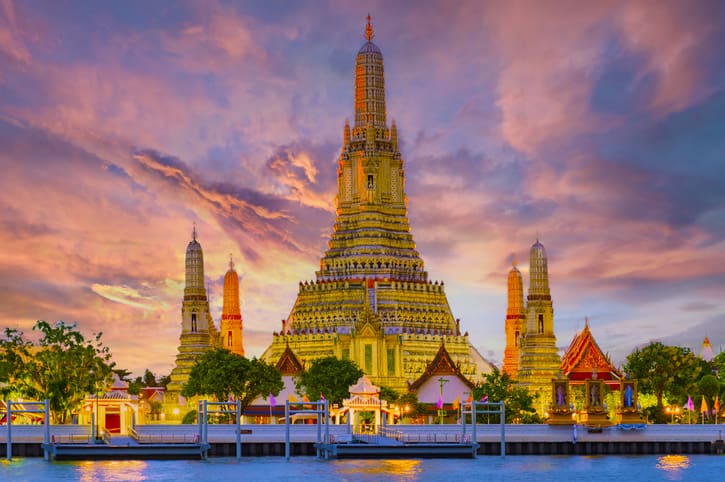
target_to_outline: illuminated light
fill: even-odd
[[[180,411],[179,412],[179,408],[174,408],[172,411],[173,415],[179,415]]]
[[[372,474],[378,474],[386,478],[392,477],[399,480],[414,480],[422,475],[421,460],[360,460],[345,466],[345,470],[341,470],[344,474],[354,476],[358,474],[364,474],[364,478]]]
[[[689,456],[681,455],[665,455],[658,458],[658,463],[656,468],[663,470],[667,472],[679,472],[680,470],[689,468],[690,462]]]

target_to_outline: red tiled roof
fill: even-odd
[[[566,352],[562,358],[561,370],[569,379],[576,380],[590,379],[595,369],[599,379],[606,380],[619,380],[622,376],[612,364],[608,356],[604,354],[598,345],[591,332],[587,322],[583,330],[575,335]]]

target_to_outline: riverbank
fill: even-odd
[[[654,454],[709,454],[722,453],[722,436],[724,425],[715,425],[647,425],[639,430],[625,430],[615,427],[604,428],[600,431],[590,431],[580,425],[575,432],[573,426],[522,425],[505,425],[506,455],[631,455]],[[242,457],[284,456],[285,425],[243,425],[241,441]],[[455,442],[466,436],[460,425],[388,425],[388,431],[406,442]],[[138,425],[135,430],[141,443],[161,443],[188,442],[198,437],[198,427],[194,425]],[[43,426],[13,426],[13,457],[42,457]],[[236,452],[235,425],[209,425],[207,439],[210,445],[209,457],[235,456]],[[292,456],[315,455],[317,425],[291,425],[290,430],[290,446]],[[476,426],[476,439],[479,444],[478,455],[500,455],[500,425],[483,425]],[[75,442],[88,442],[81,440],[84,426],[50,426],[53,441],[64,441],[72,432]],[[333,440],[349,438],[349,427],[345,425],[330,425],[329,430]],[[6,457],[6,427],[0,427],[0,457]],[[469,425],[467,435],[471,434]]]

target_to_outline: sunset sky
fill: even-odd
[[[164,375],[172,368],[179,340],[185,250],[195,221],[202,246],[213,317],[219,323],[223,278],[231,252],[240,273],[246,354],[260,355],[291,310],[300,280],[312,280],[333,227],[337,158],[346,118],[353,118],[354,63],[369,11],[385,61],[388,121],[395,119],[400,135],[412,232],[431,279],[444,281],[452,310],[483,355],[500,364],[504,347],[507,273],[515,256],[528,286],[528,251],[538,235],[547,250],[558,345],[565,349],[586,318],[602,349],[619,365],[633,348],[654,339],[698,349],[708,335],[717,354],[725,340],[725,1],[568,2],[212,1],[0,1],[0,326],[30,331],[35,319],[75,321],[86,336],[100,330],[118,365],[140,374],[145,367]]]

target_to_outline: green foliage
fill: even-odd
[[[197,411],[195,410],[191,410],[184,415],[181,421],[181,424],[195,424],[196,422],[197,415]]]
[[[189,379],[182,391],[182,395],[189,397],[197,395],[213,396],[217,401],[240,400],[242,411],[256,398],[260,396],[266,396],[270,393],[277,395],[284,387],[281,377],[275,367],[255,358],[250,360],[227,350],[218,348],[206,352],[192,368]]]
[[[94,335],[93,339],[88,340],[77,330],[75,324],[65,324],[62,320],[52,325],[39,319],[33,328],[42,335],[37,345],[23,337],[23,333],[14,329],[6,328],[0,342],[0,381],[6,385],[0,390],[5,397],[18,396],[29,399],[40,400],[49,399],[54,423],[66,423],[73,412],[78,410],[84,399],[90,393],[96,393],[104,389],[111,379],[114,367],[109,349],[101,343],[101,333]]]
[[[117,375],[120,380],[127,382],[129,382],[131,373],[129,370],[125,369],[117,368],[113,368],[113,373]]]
[[[693,354],[689,348],[665,345],[660,342],[653,342],[641,349],[637,349],[628,356],[623,371],[638,379],[640,392],[644,394],[654,394],[657,399],[657,407],[652,414],[656,423],[665,423],[667,419],[663,407],[663,396],[682,405],[686,402],[688,395],[697,391],[697,382],[702,375],[711,372],[711,365]]]
[[[144,387],[156,387],[157,383],[155,375],[148,369],[146,369],[143,376],[143,381]]]
[[[391,388],[385,386],[381,386],[380,389],[381,390],[380,397],[382,399],[388,401],[389,405],[395,403],[400,396],[398,392]]]
[[[713,362],[716,366],[718,368],[718,372],[722,375],[725,375],[725,351],[721,351],[721,352],[717,354],[713,360]]]
[[[318,359],[313,361],[310,368],[297,377],[296,382],[297,390],[306,393],[309,399],[313,401],[319,400],[322,393],[330,403],[341,403],[343,399],[349,397],[349,387],[357,382],[359,378],[363,375],[363,371],[351,360],[344,360],[331,356]]]
[[[139,395],[141,392],[141,388],[143,388],[143,384],[142,383],[138,381],[139,376],[136,380],[129,382],[128,393],[132,395]]]
[[[507,374],[500,372],[495,366],[493,371],[484,377],[484,381],[474,387],[473,395],[476,400],[480,400],[484,395],[488,395],[488,402],[504,401],[506,423],[541,423],[541,419],[536,413],[534,406],[534,399],[525,388],[516,386],[516,381]],[[491,421],[489,423],[500,423],[499,414],[492,414],[488,416],[478,416],[479,420]]]
[[[166,375],[157,378],[157,385],[166,389],[171,379],[170,380],[170,375]]]
[[[718,379],[713,374],[706,374],[698,381],[698,387],[700,394],[704,396],[710,410],[713,410],[714,406],[715,397],[719,395],[721,389],[721,385]]]

